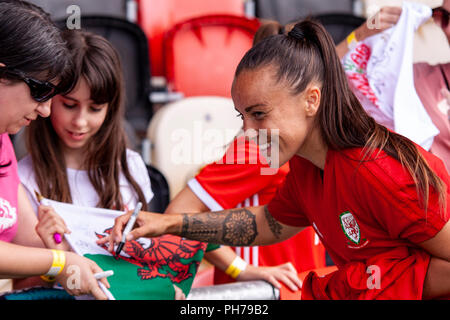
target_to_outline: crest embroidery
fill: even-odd
[[[342,213],[341,212],[340,216],[340,223],[343,231],[349,241],[348,244],[350,248],[360,248],[364,246],[368,243],[367,239],[361,239],[361,231],[359,226],[357,222],[352,213],[346,211]]]

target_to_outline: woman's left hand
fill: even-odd
[[[298,276],[297,272],[295,268],[292,263],[288,262],[277,266],[267,267],[256,267],[248,264],[244,271],[241,272],[237,278],[238,281],[255,280],[264,280],[272,284],[272,285],[280,290],[281,286],[280,281],[284,283],[287,287],[294,291],[301,289],[302,283]]]
[[[38,218],[39,220],[36,226],[36,231],[43,241],[47,248],[59,249],[64,250],[68,250],[71,248],[62,236],[66,233],[71,233],[71,232],[66,225],[63,219],[56,213],[52,207],[43,205],[40,205],[38,209]],[[63,241],[59,244],[55,242],[54,235],[55,233],[59,233]]]

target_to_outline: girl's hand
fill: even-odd
[[[71,232],[67,227],[63,219],[56,213],[52,207],[43,205],[40,205],[38,209],[38,218],[39,220],[35,228],[38,234],[46,246],[46,247],[54,249],[69,250],[69,246],[67,242],[63,236],[63,241],[59,244],[55,243],[54,234],[58,232],[61,236],[66,233],[70,234]]]
[[[289,262],[284,264],[276,266],[270,267],[256,267],[248,264],[244,271],[241,272],[237,278],[238,281],[253,280],[264,280],[270,283],[275,287],[279,289],[282,287],[279,281],[283,282],[287,287],[294,291],[301,289],[302,285],[301,281],[298,277],[297,272],[292,263]]]
[[[95,279],[94,274],[104,271],[93,261],[72,252],[65,252],[66,258],[65,266],[61,273],[56,277],[56,281],[58,281],[68,293],[75,296],[80,295],[89,294],[100,300],[106,300],[107,297],[100,287],[97,281],[102,282],[106,288],[110,288],[109,282],[104,278],[97,280]]]

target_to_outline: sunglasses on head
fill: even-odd
[[[438,18],[440,19],[442,28],[446,29],[449,24],[449,17],[450,13],[442,7],[439,7],[432,10],[433,12],[433,17]]]
[[[24,81],[28,86],[30,90],[31,97],[37,102],[41,103],[49,100],[53,97],[58,93],[57,87],[51,83],[46,81],[42,81],[26,76],[22,71],[15,69],[10,69],[6,67],[2,67],[3,71],[3,74],[16,79]]]

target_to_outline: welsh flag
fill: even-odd
[[[98,208],[84,207],[45,199],[46,203],[54,208],[57,213],[61,216],[72,233],[64,235],[74,251],[94,261],[104,270],[113,270],[115,274],[107,279],[111,286],[109,290],[101,286],[110,299],[124,300],[129,299],[138,300],[173,300],[175,293],[173,285],[179,286],[187,297],[199,264],[203,256],[207,244],[170,235],[152,238],[142,238],[126,242],[118,260],[109,253],[106,246],[99,246],[95,241],[108,235],[113,227],[115,218],[125,212]]]

